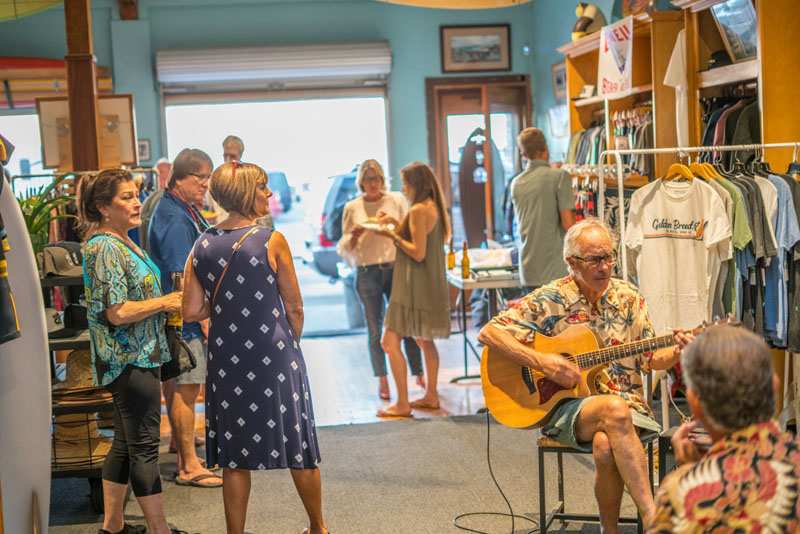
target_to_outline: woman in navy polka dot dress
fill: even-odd
[[[229,214],[229,219],[200,235],[186,264],[183,315],[186,322],[210,318],[206,388],[206,450],[208,465],[220,465],[223,469],[223,493],[228,534],[244,533],[251,471],[289,468],[298,492],[309,515],[309,534],[327,533],[322,515],[320,473],[317,467],[320,457],[306,367],[299,345],[303,324],[302,300],[288,244],[281,234],[259,226],[256,221],[268,212],[267,174],[256,165],[234,162],[224,164],[214,171],[210,187],[211,195]]]

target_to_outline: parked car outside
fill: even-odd
[[[280,201],[282,212],[286,213],[292,208],[293,192],[291,187],[284,172],[280,171],[268,171],[269,187]]]
[[[356,170],[354,169],[349,173],[329,177],[330,185],[320,214],[318,223],[313,223],[311,227],[311,239],[305,243],[311,250],[314,269],[322,274],[334,278],[339,278],[337,263],[343,261],[335,249],[342,233],[342,217],[344,205],[357,195],[356,178]]]

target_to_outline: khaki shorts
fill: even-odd
[[[579,443],[576,436],[575,425],[584,403],[592,397],[566,400],[557,407],[542,430],[542,434],[557,441],[563,445],[568,446],[586,452],[592,452],[592,443]],[[650,439],[661,431],[660,425],[652,418],[631,409],[632,422],[637,429],[640,439],[644,442]]]
[[[207,344],[201,336],[187,341],[187,344],[194,355],[197,363],[196,367],[191,371],[180,375],[175,379],[177,385],[186,384],[205,384],[207,370]]]

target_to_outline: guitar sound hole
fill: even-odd
[[[540,394],[540,403],[546,403],[554,395],[560,391],[567,389],[550,380],[546,378],[541,378],[537,380],[537,384]]]

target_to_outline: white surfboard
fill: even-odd
[[[0,195],[0,208],[6,228],[11,249],[7,254],[9,282],[15,297],[22,337],[0,345],[0,483],[2,487],[3,522],[6,533],[33,533],[32,511],[33,493],[37,495],[41,532],[47,532],[49,523],[51,448],[51,394],[49,358],[45,314],[36,263],[21,211],[7,182]]]

